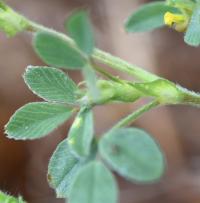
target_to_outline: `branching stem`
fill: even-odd
[[[118,122],[112,129],[120,128],[125,127],[129,125],[142,115],[144,113],[158,106],[159,104],[160,103],[156,100],[153,100],[153,101],[143,106],[129,115]]]

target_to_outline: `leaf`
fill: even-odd
[[[84,66],[86,62],[84,58],[79,51],[71,46],[68,42],[63,39],[62,38],[50,33],[46,32],[39,32],[35,35],[33,42],[36,53],[40,56],[43,61],[48,64],[59,68],[75,69],[79,69]]]
[[[84,157],[89,155],[91,150],[91,145],[94,133],[93,120],[92,110],[86,108],[82,108],[71,127],[71,128],[68,135],[69,143],[69,145],[71,149],[76,156]]]
[[[68,18],[65,24],[66,30],[68,30],[68,31],[70,35],[75,41],[79,48],[85,53],[89,55],[91,55],[93,51],[94,47],[94,39],[91,24],[89,18],[88,13],[82,10],[74,13]],[[96,85],[97,77],[95,73],[95,72],[90,64],[86,64],[83,69],[83,74],[87,82],[87,85],[90,93],[94,100],[98,100],[99,95],[99,91]]]
[[[127,20],[125,24],[125,27],[128,32],[141,32],[150,31],[157,28],[164,26],[164,15],[167,11],[172,12],[178,12],[178,10],[176,8],[166,5],[167,4],[163,1],[156,1],[154,2],[145,4],[142,6],[130,16]]]
[[[194,9],[189,25],[184,38],[184,41],[188,44],[192,46],[199,46],[200,44],[200,6],[199,6],[195,9]]]
[[[15,112],[15,113],[11,118],[5,128],[9,138],[13,138],[17,140],[30,140],[39,138],[43,137],[51,132],[68,119],[69,119],[73,112],[73,109],[70,108],[63,105],[47,103],[43,102],[37,102],[33,103],[30,103],[24,106]]]
[[[48,101],[56,102],[69,103],[75,103],[76,101],[77,94],[78,90],[78,88],[74,82],[65,74],[61,71],[55,68],[47,67],[39,67],[29,66],[26,71],[24,75],[24,79],[29,88],[37,95],[42,98]]]
[[[82,10],[83,11],[79,11],[72,14],[67,20],[65,24],[65,26],[68,31],[70,35],[75,41],[79,48],[84,52],[89,55],[93,52],[94,46],[94,40],[92,28],[91,23],[89,19],[88,13]]]
[[[69,149],[68,140],[63,140],[57,147],[50,160],[48,168],[48,179],[50,186],[56,190],[57,197],[60,198],[64,198],[68,197],[69,191],[74,180],[74,179],[80,170],[82,166],[85,162],[84,160],[80,160],[73,155]]]
[[[113,130],[108,133],[100,140],[99,147],[100,153],[103,158],[107,161],[114,170],[124,177],[130,180],[141,182],[150,182],[155,181],[159,179],[163,173],[164,169],[164,159],[162,154],[159,148],[152,138],[148,134],[142,130],[135,128],[123,128],[121,129],[117,129]]]
[[[91,162],[82,168],[76,178],[72,186],[69,196],[69,202],[72,203],[117,203],[118,190],[117,185],[113,176],[111,172],[101,163],[97,161],[93,162]]]
[[[0,202],[3,203],[25,203],[25,201],[23,201],[22,197],[20,197],[16,198],[12,196],[7,194],[0,191]]]

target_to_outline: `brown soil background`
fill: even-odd
[[[124,19],[140,4],[145,1],[139,0],[103,0],[99,1],[95,0],[11,0],[7,0],[8,3],[26,16],[47,26],[51,27],[64,32],[63,26],[64,20],[74,9],[81,7],[90,9],[96,35],[97,46],[122,58],[156,73],[195,91],[200,91],[200,84],[199,80],[200,70],[200,48],[193,48],[184,44],[182,35],[168,29],[164,29],[142,34],[126,34],[123,28]],[[61,127],[50,135],[43,139],[29,142],[15,141],[7,139],[3,131],[3,127],[15,110],[26,103],[41,100],[30,92],[23,82],[22,75],[27,65],[44,65],[34,53],[30,42],[31,38],[31,34],[21,34],[14,38],[8,39],[1,32],[0,37],[0,131],[0,188],[13,194],[22,194],[30,203],[53,203],[62,202],[62,200],[56,200],[54,192],[49,187],[46,180],[46,174],[48,161],[57,144],[66,137],[71,121]],[[175,107],[163,107],[150,112],[146,114],[134,124],[145,129],[151,133],[160,144],[166,156],[167,162],[167,168],[166,173],[162,180],[158,183],[144,186],[131,183],[119,178],[121,203],[200,203],[200,127],[199,122],[200,114],[200,110],[194,107],[180,106]],[[117,120],[137,107],[139,103],[135,105],[131,104],[127,105],[116,105],[96,108],[96,128],[98,135],[110,127]],[[69,72],[70,76],[76,81],[80,81],[80,73]],[[131,79],[126,75],[120,74],[123,78]]]

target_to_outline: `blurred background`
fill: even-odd
[[[97,46],[130,62],[136,64],[195,91],[200,91],[199,77],[200,73],[200,48],[193,48],[184,44],[183,35],[166,28],[149,33],[139,34],[126,34],[123,28],[124,21],[139,5],[148,1],[140,0],[68,0],[7,0],[6,2],[29,18],[60,31],[64,31],[63,24],[66,17],[76,8],[86,8],[90,11],[96,36]],[[14,38],[8,39],[0,32],[0,155],[0,189],[16,195],[22,194],[29,203],[58,203],[64,201],[56,200],[54,192],[47,184],[46,175],[48,161],[57,144],[67,136],[68,129],[72,121],[65,124],[45,138],[29,142],[8,140],[4,133],[4,126],[15,110],[26,103],[41,100],[30,92],[23,82],[22,75],[27,65],[45,65],[38,59],[31,46],[31,34],[21,34]],[[134,125],[145,129],[153,135],[160,145],[164,152],[167,160],[167,167],[165,175],[158,183],[146,185],[140,185],[128,182],[119,177],[120,191],[120,203],[200,203],[200,121],[200,109],[186,106],[161,107],[145,114]],[[96,130],[99,134],[105,131],[119,119],[136,108],[140,103],[125,105],[112,105],[96,108]],[[69,72],[70,76],[76,81],[80,81],[80,74],[76,72]],[[130,79],[127,75],[120,75],[125,78]]]

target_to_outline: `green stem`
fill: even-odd
[[[130,75],[134,76],[137,79],[142,80],[140,81],[150,82],[160,78],[160,77],[149,72],[143,69],[129,63],[123,60],[108,53],[102,51],[98,49],[95,49],[93,54],[92,57],[97,60],[107,65],[116,70],[118,70],[129,74]]]
[[[137,79],[147,82],[155,80],[159,78],[159,77],[147,71],[136,66],[132,65],[125,61],[108,53],[102,51],[98,49],[95,49],[92,55],[92,59],[94,59],[100,62],[101,63],[105,64],[116,70],[118,70],[133,76]],[[34,32],[38,31],[42,31],[49,32],[58,36],[65,40],[69,43],[74,47],[76,47],[76,45],[74,41],[69,37],[63,33],[58,32],[52,29],[47,28],[41,25],[35,23],[31,21],[29,21],[30,25],[29,31],[34,31]]]
[[[85,67],[84,67],[82,71],[85,79],[86,79],[87,86],[91,97],[92,97],[93,100],[98,100],[100,96],[100,92],[97,86],[97,78],[96,73],[92,66],[92,65],[89,60],[88,62]]]
[[[181,96],[182,98],[180,102],[179,103],[179,104],[183,104],[194,105],[198,107],[200,107],[200,94],[189,90],[180,86],[177,86],[178,90],[181,92]]]
[[[2,12],[3,17],[3,21],[0,26],[7,34],[16,34],[25,30],[28,31],[35,32],[42,31],[51,33],[61,38],[71,45],[75,49],[79,51],[85,57],[86,57],[78,48],[74,40],[65,34],[56,31],[43,26],[32,21],[19,14],[2,2],[0,5]],[[147,83],[160,79],[166,80],[139,67],[132,65],[125,61],[119,58],[98,49],[94,49],[91,59],[91,63],[93,59],[94,60],[100,63],[108,65],[109,67],[119,71],[121,71],[135,77],[135,79],[140,80]],[[200,94],[185,89],[177,86],[177,91],[171,92],[175,87],[171,84],[172,89],[171,90],[168,84],[169,89],[165,88],[157,87],[151,87],[154,88],[158,88],[156,95],[158,97],[162,96],[166,104],[185,104],[196,105],[200,106]],[[90,68],[86,70],[91,74],[87,81],[89,85],[90,92],[94,95],[94,90],[92,83],[95,83],[95,75]],[[114,81],[122,82],[121,81],[102,70],[97,69],[97,71],[105,75]],[[173,2],[174,1],[168,1],[168,3]],[[160,93],[162,95],[157,95]]]
[[[121,120],[111,129],[114,129],[128,126],[129,125],[142,115],[144,113],[158,106],[159,104],[160,103],[156,100],[153,101],[143,106],[137,110]]]
[[[140,68],[136,66],[132,65],[125,61],[108,53],[102,51],[98,49],[95,49],[92,55],[92,59],[96,60],[101,63],[105,64],[114,69],[117,70],[127,73],[130,75],[134,76],[135,78],[145,82],[151,82],[158,79],[163,79],[158,76]],[[41,31],[49,32],[58,36],[67,41],[72,46],[77,49],[77,47],[74,41],[69,37],[63,33],[58,32],[54,30],[35,23],[31,21],[28,21],[30,25],[29,30],[34,32]],[[184,92],[185,96],[184,95],[183,100],[176,104],[182,104],[186,103],[192,105],[198,105],[199,107],[200,101],[200,95],[192,92],[188,90],[187,91],[183,88],[182,87],[182,92]]]
[[[112,81],[122,83],[122,79],[121,81],[118,77],[112,75],[106,71],[102,68],[98,66],[95,64],[93,64],[93,68],[99,73],[104,76],[108,79]]]
[[[125,61],[108,53],[102,51],[98,49],[95,49],[92,55],[92,59],[103,64],[105,64],[114,69],[120,71],[127,73],[130,75],[135,77],[135,78],[144,82],[151,82],[158,79],[163,79],[158,76],[136,66],[132,65]],[[31,21],[22,16],[24,21],[26,21],[26,30],[29,31],[33,32],[42,31],[51,33],[59,37],[60,37],[66,41],[73,47],[78,50],[78,48],[75,42],[68,36],[63,33],[58,32],[52,29],[50,29],[41,25]],[[175,104],[181,104],[185,103],[194,105],[194,104],[199,106],[200,102],[200,95],[188,90],[187,91],[182,88],[182,90],[181,90],[183,94],[182,100],[181,100]]]

